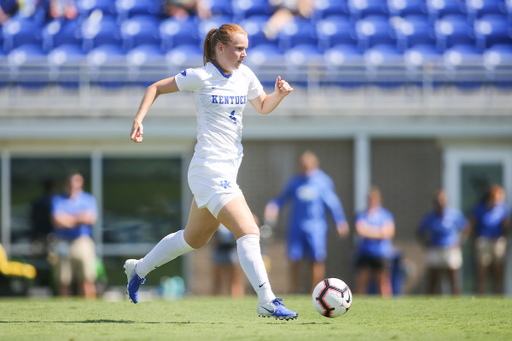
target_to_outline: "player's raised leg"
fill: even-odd
[[[144,284],[146,275],[151,271],[168,262],[187,252],[204,246],[211,238],[220,224],[207,209],[199,209],[194,199],[193,200],[189,217],[186,228],[175,233],[170,234],[165,237],[143,258],[139,260],[134,259],[130,259],[126,261],[124,266],[127,277],[127,293],[133,303],[138,303],[138,293],[140,285]]]
[[[260,316],[271,317],[288,320],[297,318],[298,314],[286,308],[281,298],[276,298],[272,291],[268,277],[261,254],[260,244],[259,229],[247,204],[243,195],[239,195],[222,208],[218,216],[218,220],[232,232],[237,240],[237,249],[241,266],[258,296],[259,302],[257,312]]]

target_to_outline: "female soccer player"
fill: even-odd
[[[162,80],[148,87],[140,105],[131,130],[130,138],[139,144],[143,139],[143,119],[158,95],[187,90],[191,92],[195,101],[198,124],[198,140],[188,174],[188,182],[194,196],[188,222],[184,229],[165,237],[141,260],[129,259],[124,266],[128,281],[127,292],[132,302],[138,303],[138,291],[147,274],[154,269],[189,251],[202,247],[208,242],[221,223],[231,231],[237,240],[237,250],[242,267],[258,296],[259,302],[257,309],[259,316],[273,316],[280,319],[296,319],[298,314],[286,308],[280,298],[276,298],[272,291],[260,252],[259,229],[236,181],[243,154],[241,142],[242,124],[242,112],[248,100],[259,113],[268,114],[294,89],[278,76],[275,85],[275,91],[269,95],[265,93],[259,81],[251,70],[242,63],[247,54],[248,40],[246,32],[237,24],[224,24],[220,28],[210,30],[204,41],[204,67],[185,70],[173,77]]]

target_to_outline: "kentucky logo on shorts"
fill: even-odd
[[[221,187],[222,186],[225,188],[231,188],[230,182],[226,181],[227,180],[223,180],[219,183],[221,183]]]
[[[186,76],[187,74],[186,70],[183,70],[181,73],[181,75]]]

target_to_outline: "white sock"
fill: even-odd
[[[260,238],[256,235],[245,235],[237,240],[237,249],[240,263],[243,270],[257,294],[260,303],[268,303],[276,298],[271,289],[264,263],[261,255],[260,246]]]
[[[187,252],[194,250],[184,239],[184,231],[180,230],[175,233],[170,234],[165,237],[143,258],[138,261],[136,268],[136,272],[140,278],[146,277],[149,272]]]

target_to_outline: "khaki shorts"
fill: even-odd
[[[95,246],[93,240],[87,236],[82,236],[70,242],[60,240],[57,244],[57,246],[60,250],[58,257],[58,261],[56,265],[55,272],[57,279],[61,285],[69,286],[72,282],[73,276],[80,282],[85,281],[90,282],[94,282],[97,278]]]
[[[438,268],[456,270],[460,269],[462,265],[462,255],[460,247],[456,246],[457,247],[443,248],[430,248],[427,253],[427,259],[426,257],[427,266],[433,268]]]
[[[494,263],[503,263],[506,251],[506,237],[490,238],[478,237],[475,242],[476,254],[478,264],[484,266],[488,266]]]

